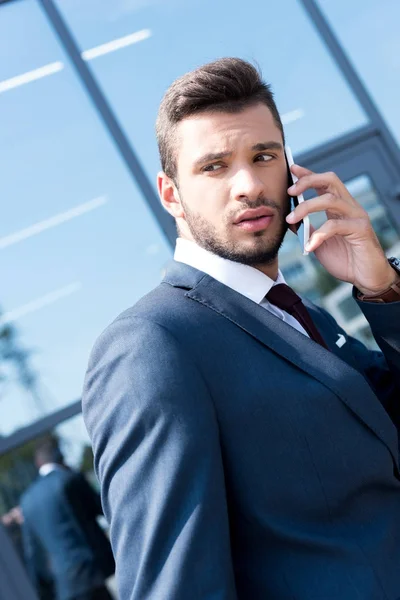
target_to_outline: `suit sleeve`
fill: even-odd
[[[398,428],[400,428],[400,302],[379,304],[356,301],[370,325],[372,332],[381,352],[370,352],[370,360],[367,364],[367,375],[378,396]]]
[[[374,303],[356,301],[370,325],[373,335],[385,358],[387,366],[392,374],[393,379],[400,390],[400,302],[376,304]]]
[[[228,518],[223,469],[216,416],[206,384],[187,353],[164,327],[136,318],[124,318],[115,322],[102,336],[93,350],[86,378],[83,400],[83,415],[93,444],[95,469],[100,481],[105,515],[110,525],[110,532],[117,567],[116,571],[120,597],[129,600],[236,600],[230,549]]]
[[[23,550],[25,561],[26,566],[29,577],[35,588],[37,589],[39,584],[39,577],[38,568],[35,558],[37,554],[35,551],[36,542],[32,531],[26,520],[25,521],[22,526],[22,538]]]

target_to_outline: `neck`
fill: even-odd
[[[255,268],[270,278],[275,282],[278,277],[278,272],[279,268],[278,261],[276,258],[273,262],[274,263],[270,263],[263,265],[254,265],[254,269]]]
[[[278,277],[278,273],[279,267],[278,262],[278,258],[276,255],[275,258],[270,261],[266,263],[258,264],[254,264],[248,265],[258,270],[270,278],[275,282]],[[219,253],[214,251],[201,243],[195,240],[192,236],[183,234],[182,231],[179,231],[179,238],[185,241],[191,242],[206,251],[221,257],[232,261],[232,259]],[[249,264],[247,263],[241,263],[244,264]]]

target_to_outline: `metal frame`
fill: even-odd
[[[314,24],[324,43],[330,52],[334,61],[338,66],[343,76],[346,81],[370,120],[370,124],[379,132],[395,164],[400,168],[400,148],[391,133],[378,109],[351,62],[318,5],[316,0],[299,0],[302,4],[309,17]],[[315,154],[320,152],[318,146],[313,152]]]
[[[380,198],[382,206],[386,211],[389,219],[396,230],[400,233],[400,205],[397,187],[399,182],[399,173],[393,168],[393,163],[389,160],[380,136],[376,135],[364,139],[352,146],[345,146],[334,154],[334,171],[345,182],[362,175],[368,176]],[[332,155],[320,155],[309,162],[307,167],[316,172],[323,172],[332,170]],[[306,194],[307,198],[313,196],[311,192]]]
[[[76,70],[79,77],[100,116],[104,122],[105,126],[114,142],[135,182],[138,186],[151,211],[154,215],[171,246],[175,244],[177,234],[175,224],[171,216],[164,210],[156,193],[146,173],[105,96],[86,62],[82,59],[80,50],[71,32],[68,28],[53,0],[37,0],[42,7],[48,19]]]
[[[329,159],[330,156],[334,156],[342,151],[343,149],[355,146],[379,134],[379,132],[371,123],[364,126],[318,146],[318,151],[316,152],[314,148],[312,150],[303,152],[299,157],[298,161],[308,166],[311,163],[315,161],[315,159],[324,158]]]
[[[0,455],[4,454],[17,448],[32,439],[43,435],[65,421],[81,413],[81,400],[78,400],[64,408],[52,413],[25,427],[20,429],[8,436],[0,439]]]

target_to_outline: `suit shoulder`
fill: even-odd
[[[180,287],[175,287],[166,282],[162,282],[158,286],[143,297],[134,305],[119,315],[116,320],[123,318],[136,317],[156,322],[167,325],[169,319],[172,315],[177,314],[184,315],[186,311],[192,309],[194,303],[189,300],[186,295],[187,289]]]
[[[167,283],[162,283],[142,298],[134,305],[124,311],[111,322],[100,335],[97,340],[95,346],[107,340],[108,342],[116,336],[123,339],[162,329],[171,333],[181,327],[184,322],[193,318],[193,313],[197,308],[197,303],[188,300],[185,295],[187,290],[171,286]]]
[[[25,491],[22,495],[20,499],[20,505],[23,507],[27,507],[36,501],[36,498],[41,498],[44,493],[44,489],[46,486],[45,477],[38,476]]]

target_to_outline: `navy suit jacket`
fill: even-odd
[[[308,307],[328,346],[328,351],[257,304],[201,272],[186,265],[172,262],[161,285],[115,320],[98,339],[90,359],[83,399],[83,415],[94,446],[95,466],[101,484],[104,510],[110,523],[121,600],[394,600],[400,597],[400,487],[398,439],[396,425],[400,383],[400,303],[376,305],[360,303],[384,354],[368,351],[361,343],[347,336],[328,313],[308,303]],[[347,337],[341,349],[336,344],[339,333]]]
[[[55,580],[58,600],[66,600],[89,591],[104,584],[104,580],[114,572],[114,561],[110,544],[95,518],[102,513],[100,499],[82,475],[66,469],[60,468],[43,477],[39,477],[23,495],[21,501],[21,507],[24,518],[23,528],[23,542],[27,568],[33,582],[37,586],[40,579],[45,580],[50,576]]]

